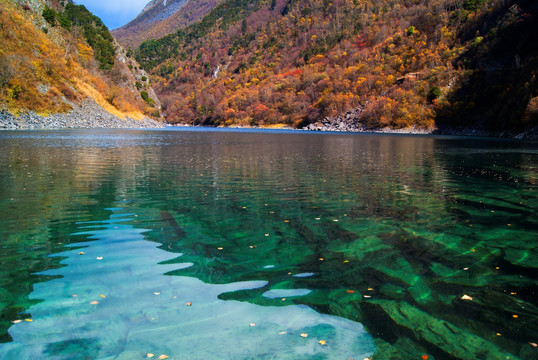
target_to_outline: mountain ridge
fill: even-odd
[[[172,33],[199,20],[222,0],[151,0],[136,18],[127,24],[117,29],[111,31],[112,35],[126,48],[136,48],[143,42],[149,39],[155,39]]]

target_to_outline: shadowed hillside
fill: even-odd
[[[175,32],[179,28],[183,28],[199,20],[222,0],[152,0],[145,8],[137,18],[120,28],[112,31],[113,36],[126,48],[136,48],[144,41],[150,39],[156,39]]]

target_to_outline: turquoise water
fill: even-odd
[[[165,355],[172,359],[423,359],[538,359],[537,242],[538,144],[530,142],[434,137],[336,134],[266,131],[100,131],[0,132],[0,359],[140,359]]]

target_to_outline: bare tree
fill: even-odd
[[[10,60],[8,57],[4,56],[0,56],[0,88],[2,89],[6,87],[9,83],[15,74],[15,70],[11,64]]]

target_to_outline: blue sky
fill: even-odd
[[[104,23],[110,30],[115,29],[124,25],[136,17],[150,0],[73,0],[77,4],[83,5],[95,15],[101,18]]]

